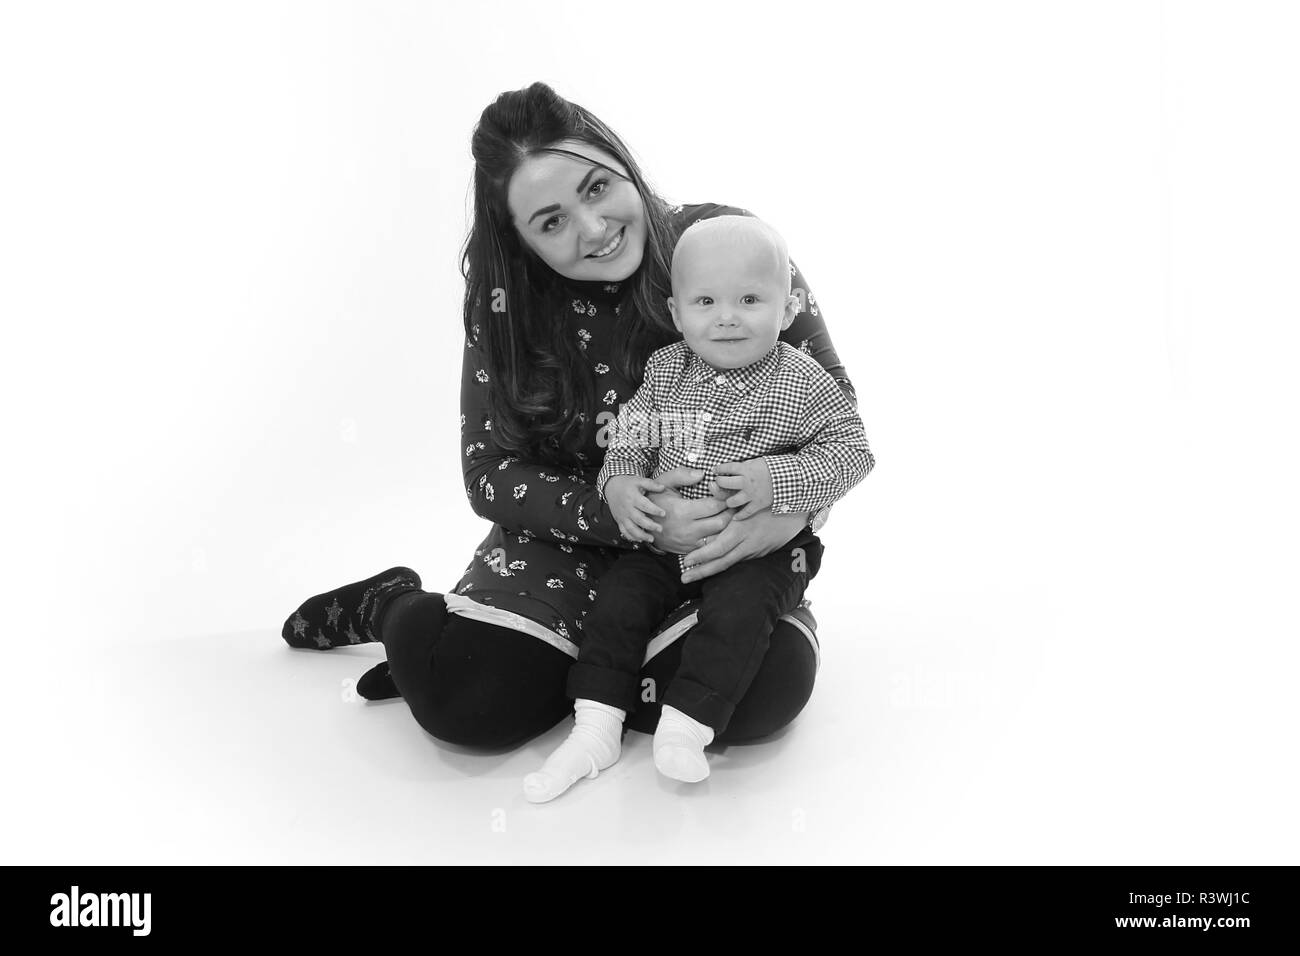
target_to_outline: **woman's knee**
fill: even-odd
[[[411,708],[417,720],[428,733],[444,742],[461,746],[494,750],[514,747],[547,730],[572,712],[572,704],[560,694],[555,695],[549,706],[538,706],[533,702],[522,700],[508,682],[498,681],[496,675],[479,671],[463,675],[470,679],[469,683],[443,684],[419,710]]]
[[[442,635],[447,619],[445,599],[441,593],[413,591],[395,597],[384,611],[379,629],[394,684],[404,697],[419,694],[428,680],[434,649]]]
[[[749,741],[768,736],[789,725],[804,708],[812,694],[817,668],[817,655],[808,635],[787,621],[778,621],[769,639],[769,645],[755,677],[739,702],[728,725],[715,739],[721,744]],[[680,665],[683,642],[690,634],[689,630],[682,638],[665,648],[645,665],[641,672],[644,702],[628,718],[626,724],[631,729],[650,734],[654,732],[661,710],[659,702]]]
[[[426,731],[442,741],[468,747],[498,749],[513,747],[550,728],[572,711],[572,704],[564,694],[565,679],[572,662],[568,655],[527,634],[452,615],[434,652],[427,693],[419,701],[408,699],[413,715]]]
[[[817,671],[817,654],[807,634],[787,621],[779,621],[773,631],[768,650],[752,683],[737,705],[731,720],[716,741],[725,744],[755,740],[771,735],[792,723],[805,707],[812,695]]]

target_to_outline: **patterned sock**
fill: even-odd
[[[703,748],[713,741],[714,730],[666,703],[661,709],[660,720],[654,735],[653,746],[655,764],[660,773],[679,781],[691,783],[702,781],[710,775],[709,767]]]
[[[389,600],[398,594],[421,588],[419,575],[409,568],[395,567],[367,579],[309,598],[284,624],[281,637],[293,648],[328,649],[344,645],[378,641],[381,615]]]
[[[578,698],[575,702],[575,724],[569,736],[547,759],[540,771],[527,775],[523,787],[527,800],[534,803],[548,802],[561,795],[581,777],[593,778],[616,762],[621,754],[621,740],[625,711],[596,701]]]

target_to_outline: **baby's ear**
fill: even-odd
[[[782,330],[788,329],[801,310],[801,304],[799,296],[792,293],[787,296],[786,306],[781,325]]]
[[[668,307],[675,327],[680,333],[682,330],[681,322],[678,317],[674,298],[670,295],[667,299]]]

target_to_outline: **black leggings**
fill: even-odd
[[[381,631],[393,681],[417,721],[430,735],[452,744],[493,749],[510,748],[538,735],[573,713],[573,703],[564,692],[573,657],[529,634],[448,613],[443,594],[415,591],[395,597],[384,612]],[[806,635],[787,621],[778,621],[759,671],[716,744],[731,744],[767,736],[791,723],[811,697],[816,671],[816,655]],[[661,699],[680,662],[684,636],[653,657],[642,669],[641,678],[652,678]],[[659,703],[640,703],[626,720],[626,727],[652,734],[659,718]]]

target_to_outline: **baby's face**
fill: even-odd
[[[798,311],[798,298],[789,293],[788,274],[783,275],[774,250],[760,243],[700,240],[678,250],[672,297],[668,301],[675,325],[691,349],[713,367],[723,369],[741,368],[762,358],[776,342],[781,331],[790,325]]]

